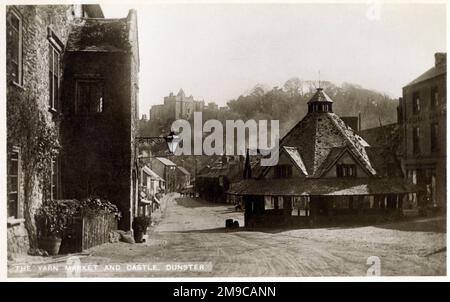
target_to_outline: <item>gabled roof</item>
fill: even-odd
[[[350,152],[361,166],[370,175],[376,175],[376,171],[373,168],[365,149],[369,144],[349,127],[335,114],[331,112],[326,112],[320,113],[310,112],[295,126],[291,130],[280,142],[280,147],[295,147],[298,151],[306,169],[308,177],[320,177],[324,171],[321,167],[327,162],[333,161],[340,153],[338,152],[339,148],[348,148]]]
[[[147,166],[144,166],[143,168],[143,172],[147,174],[151,179],[155,180],[159,180],[164,181],[164,179],[162,178]]]
[[[156,157],[156,159],[160,161],[160,162],[166,166],[175,166],[177,165],[170,160],[166,158],[162,157]]]
[[[177,166],[177,167],[183,174],[188,175],[190,176],[191,174],[190,172],[185,169],[185,168],[181,166]]]
[[[297,148],[293,147],[283,146],[283,148],[287,154],[297,167],[302,173],[302,174],[306,176],[309,174],[308,173],[301,157],[301,156],[298,151]]]
[[[181,87],[177,95],[177,96],[181,96],[184,97],[185,95],[185,94],[182,88]]]
[[[117,19],[89,18],[82,18],[75,20],[67,41],[66,51],[73,52],[77,51],[100,52],[125,52],[130,51],[129,30],[127,22],[127,18]]]
[[[418,83],[431,79],[444,74],[446,73],[446,64],[441,64],[443,65],[434,66],[421,75],[417,78],[412,81],[413,82],[408,83],[405,87],[411,86]]]
[[[327,158],[324,160],[320,168],[319,169],[317,174],[322,175],[328,171],[332,166],[348,149],[347,147],[333,147],[328,154]]]

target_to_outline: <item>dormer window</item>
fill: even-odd
[[[356,177],[356,165],[348,164],[340,164],[336,166],[336,173],[337,177]]]
[[[278,178],[288,178],[292,177],[292,166],[288,165],[279,165],[275,167],[275,177]]]

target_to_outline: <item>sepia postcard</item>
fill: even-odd
[[[151,280],[174,278],[182,280],[239,278],[245,280],[321,277],[325,280],[353,278],[372,281],[387,277],[447,279],[447,211],[446,144],[447,132],[446,97],[447,1],[272,2],[94,1],[8,1],[1,6],[2,68],[2,160],[2,260],[6,271],[1,275],[10,280],[84,280],[110,278]],[[233,295],[271,296],[273,288],[233,288]],[[183,296],[183,288],[172,295]]]

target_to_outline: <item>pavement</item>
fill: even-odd
[[[373,226],[333,227],[306,229],[269,229],[254,231],[249,231],[242,227],[244,221],[243,212],[236,212],[232,204],[214,204],[199,200],[173,194],[164,200],[160,212],[155,215],[154,224],[150,229],[148,241],[142,244],[110,243],[90,249],[75,259],[80,265],[77,276],[86,277],[266,277],[335,276],[365,276],[369,273],[385,276],[426,276],[446,274],[446,221],[444,217],[421,218]],[[22,272],[11,264],[9,270],[9,277],[66,277],[68,259],[56,260],[53,268],[47,263],[40,270],[35,267],[30,271]],[[225,220],[229,218],[239,221],[241,228],[232,230],[225,229]]]

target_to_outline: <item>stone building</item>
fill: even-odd
[[[435,53],[435,65],[403,88],[403,96],[400,100],[398,109],[399,123],[403,132],[403,167],[408,178],[419,187],[420,191],[417,196],[411,195],[412,202],[420,206],[439,207],[446,208],[446,53]]]
[[[325,223],[337,223],[341,221],[358,220],[367,221],[402,215],[403,202],[407,194],[415,191],[415,187],[404,179],[399,163],[386,165],[387,158],[396,157],[387,149],[370,145],[338,116],[333,111],[333,101],[320,87],[308,103],[308,114],[284,136],[280,143],[278,165],[270,167],[264,167],[252,173],[253,178],[245,179],[231,186],[227,193],[242,197],[245,204],[245,223],[246,227],[277,225],[291,225],[306,226]]]
[[[135,204],[129,202],[136,199],[137,192],[135,186],[138,173],[135,166],[134,142],[139,118],[137,108],[139,57],[137,41],[137,27],[136,12],[131,10],[126,18],[118,19],[85,18],[76,20],[72,27],[65,50],[64,81],[62,102],[64,118],[62,125],[62,143],[65,147],[62,151],[61,169],[62,195],[66,198],[83,198],[83,196],[96,195],[106,198],[117,204],[123,216],[120,222],[121,229],[130,229]]]
[[[133,141],[137,108],[137,75],[139,63],[137,45],[136,13],[132,10],[126,19],[105,19],[99,5],[50,5],[26,6],[12,5],[6,7],[7,23],[6,65],[7,69],[7,135],[8,157],[7,185],[8,217],[8,256],[26,253],[30,246],[36,246],[34,214],[43,199],[83,198],[90,194],[104,194],[119,206],[123,212],[122,228],[128,229],[130,213],[132,207],[134,180],[132,171],[134,166]],[[106,184],[97,170],[120,175],[114,183]],[[82,170],[95,161],[97,161],[96,170]],[[117,182],[119,188],[114,199],[110,191]],[[121,45],[102,43],[108,41],[117,42]],[[49,157],[44,162],[38,155]],[[111,156],[117,161],[111,165]],[[88,153],[79,152],[88,148]],[[110,157],[103,157],[109,152]]]
[[[164,97],[164,104],[156,105],[152,106],[150,110],[150,120],[169,120],[184,119],[188,120],[192,117],[194,112],[200,112],[204,110],[205,104],[204,100],[199,101],[194,99],[192,95],[186,96],[183,90],[184,89],[180,89],[176,96],[171,92],[168,96]]]
[[[164,157],[156,157],[150,159],[150,168],[165,181],[165,193],[175,192],[176,188],[176,171],[177,165],[169,159]]]

